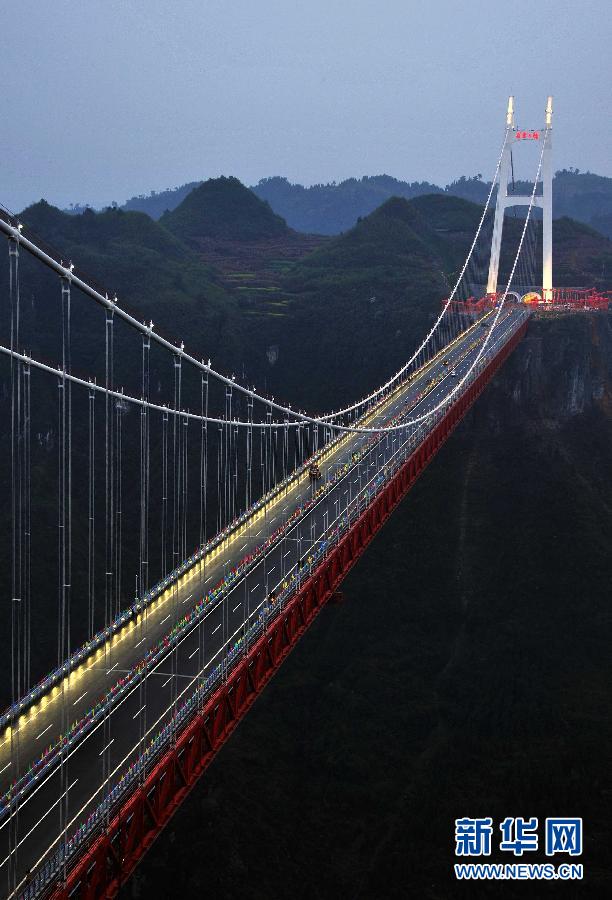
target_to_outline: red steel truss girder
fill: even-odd
[[[198,714],[179,735],[174,746],[168,750],[141,785],[137,787],[111,821],[107,831],[93,841],[68,874],[66,882],[54,888],[53,900],[112,898],[143,856],[302,635],[363,553],[405,495],[525,333],[527,326],[525,322],[450,409],[361,515],[355,524],[330,553],[321,568],[312,575],[231,672]]]

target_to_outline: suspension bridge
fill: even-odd
[[[497,284],[511,147],[527,135],[515,127],[512,100],[490,192],[465,263],[436,320],[408,361],[386,383],[355,403],[323,415],[311,415],[224,374],[138,317],[9,213],[0,213],[0,228],[7,238],[9,275],[0,356],[9,385],[10,419],[5,450],[10,462],[10,699],[0,719],[0,879],[7,897],[113,897],[279,666],[524,334],[534,307],[607,308],[607,299],[593,291],[555,289],[552,283],[551,192],[552,101],[549,97],[544,128],[535,134],[540,150],[531,195],[511,199],[526,206],[519,243],[503,290]],[[486,294],[462,299],[459,292],[493,201],[496,209]],[[533,208],[543,208],[542,283],[525,297],[513,287],[525,256]],[[36,317],[23,299],[37,266],[57,291],[57,307]],[[35,578],[37,564],[53,559],[46,579]]]

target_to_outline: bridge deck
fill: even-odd
[[[106,721],[95,726],[70,749],[61,774],[58,766],[45,775],[20,804],[18,824],[18,871],[21,877],[56,850],[60,836],[60,798],[67,789],[69,834],[100,804],[110,787],[170,718],[178,703],[193,692],[202,678],[212,671],[247,624],[255,623],[265,600],[314,549],[367,485],[385,466],[408,437],[402,431],[368,444],[368,435],[348,435],[322,460],[321,469],[325,480],[346,463],[350,467],[295,524],[290,525],[265,556],[255,561],[246,575],[234,583],[222,602],[212,606],[203,619],[183,636],[174,653],[169,651],[143,680],[112,706]],[[138,620],[129,624],[17,722],[20,772],[60,735],[63,706],[68,708],[71,721],[76,721],[127,672],[143,658],[145,650],[169,634],[174,624],[192,608],[205,592],[254,549],[312,495],[313,487],[304,476],[248,521],[245,526],[165,592]],[[485,332],[476,326],[447,349],[448,367],[439,356],[377,410],[370,424],[383,424],[403,412],[423,413],[440,402],[456,384],[452,369],[461,374],[469,367]],[[11,736],[8,728],[0,738],[0,794],[16,775],[11,769]],[[511,309],[500,322],[494,336],[496,345],[506,343],[525,314]],[[0,879],[8,882],[9,822],[6,817],[0,821]],[[417,398],[432,377],[441,379],[421,400]],[[357,465],[351,465],[351,456],[358,450],[366,451]]]

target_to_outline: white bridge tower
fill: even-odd
[[[500,166],[498,190],[491,248],[491,253],[487,287],[487,293],[496,293],[497,287],[500,255],[505,209],[512,206],[530,206],[531,196],[508,194],[508,180],[510,169],[512,144],[528,140],[539,140],[543,138],[542,132],[516,130],[514,123],[514,99],[511,95],[508,101],[506,125],[515,129],[514,137],[506,143]],[[534,197],[533,204],[543,209],[543,247],[542,300],[552,302],[552,114],[552,97],[548,96],[545,115],[545,123],[547,134],[542,163],[542,194]]]

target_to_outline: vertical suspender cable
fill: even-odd
[[[182,470],[183,478],[182,493],[183,497],[182,502],[182,533],[181,562],[187,558],[187,510],[188,488],[188,442],[189,418],[185,415],[183,419],[183,459]]]
[[[23,468],[24,476],[23,483],[24,487],[23,510],[23,554],[24,558],[23,571],[24,636],[24,675],[23,680],[24,692],[29,691],[31,684],[31,385],[31,370],[28,363],[24,363],[22,367],[23,381]]]
[[[89,390],[88,453],[88,635],[91,639],[95,632],[95,400],[96,392],[93,388]]]
[[[58,651],[60,663],[70,657],[70,604],[72,548],[71,543],[72,492],[71,487],[72,470],[71,465],[72,416],[71,399],[71,382],[66,377],[71,367],[71,294],[69,278],[61,278],[62,371],[58,384],[59,392],[59,434],[58,447],[59,469],[58,487],[59,491],[59,544],[58,548],[60,607],[60,639]],[[68,823],[68,783],[67,778],[66,741],[62,739],[60,754],[60,831],[64,848],[66,844]],[[68,705],[68,690],[70,683],[70,673],[61,680],[61,692],[62,696],[60,733],[65,736],[69,728]],[[66,858],[64,849],[63,878],[66,878]]]
[[[265,466],[264,443],[264,431],[263,427],[259,429],[260,438],[259,443],[260,468],[261,478],[260,491],[261,495],[265,495],[266,491],[266,475]]]
[[[233,514],[233,518],[239,515],[241,511],[238,508],[238,459],[239,437],[238,425],[233,425],[233,443],[234,447],[233,470],[233,495],[232,500]]]
[[[225,392],[224,435],[224,444],[222,460],[223,496],[224,520],[224,527],[229,524],[231,515],[230,508],[229,485],[229,466],[231,435],[231,425],[232,387],[228,385]]]
[[[162,577],[166,575],[168,570],[167,548],[168,534],[168,432],[169,414],[167,410],[162,413],[162,514],[161,535]]]
[[[201,424],[200,447],[200,532],[199,539],[200,547],[203,547],[207,539],[207,492],[206,488],[207,480],[207,423],[206,418],[208,415],[208,373],[201,375],[201,413],[202,419]],[[205,556],[203,560],[205,563]]]
[[[289,422],[287,414],[285,413],[283,429],[283,449],[282,453],[283,479],[287,478],[289,470],[289,435],[288,430]]]
[[[109,626],[113,619],[114,593],[114,532],[115,518],[114,501],[115,497],[114,430],[114,401],[109,394],[108,390],[114,390],[114,309],[106,310],[105,327],[105,383],[107,390],[105,397],[105,627]],[[109,796],[111,787],[110,782],[110,771],[108,749],[101,754],[102,768],[102,799],[104,803],[106,826],[110,820]],[[110,710],[105,703],[103,717],[103,747],[107,748],[110,741]],[[112,641],[105,641],[105,667],[109,672],[112,667]]]
[[[114,588],[115,601],[114,616],[118,616],[121,610],[122,583],[122,514],[123,456],[122,452],[123,444],[123,413],[124,403],[121,399],[115,402],[116,424],[116,446],[115,463],[116,467],[115,480],[115,490],[116,494],[115,507],[114,554],[115,590]]]
[[[139,591],[141,597],[148,591],[149,582],[149,503],[150,485],[149,481],[150,473],[150,427],[148,406],[150,387],[150,335],[144,335],[142,342],[142,396],[144,403],[141,410],[140,459],[141,468],[140,499],[140,548],[139,571]]]
[[[216,431],[216,446],[217,450],[216,454],[217,458],[216,462],[217,476],[216,496],[213,499],[213,509],[216,504],[216,523],[217,531],[221,530],[223,523],[223,501],[222,478],[223,437],[224,431],[222,421],[219,421]],[[219,419],[222,420],[223,416],[219,412]]]
[[[270,479],[270,483],[272,490],[276,485],[276,461],[278,437],[277,429],[269,428],[270,436],[269,434],[270,446],[270,462],[271,468]],[[272,410],[270,410],[270,421],[272,421]]]
[[[113,576],[114,496],[114,435],[113,400],[107,391],[114,389],[114,310],[107,310],[105,322],[105,385],[107,389],[105,396],[105,626],[109,626],[112,619],[113,595]]]
[[[223,425],[220,422],[218,426],[217,445],[217,493],[216,497],[217,511],[217,531],[220,532],[223,527],[223,510],[222,481]]]
[[[252,501],[252,472],[253,450],[253,398],[250,394],[247,398],[247,419],[249,423],[247,427],[246,450],[246,465],[247,469],[246,476],[245,494],[246,510],[250,508]]]
[[[149,586],[148,568],[149,564],[149,498],[150,486],[150,428],[148,404],[150,389],[150,333],[142,337],[142,360],[141,373],[143,405],[141,409],[140,430],[140,517],[139,582],[138,586],[140,597],[144,596]],[[146,674],[139,682],[139,753],[142,758],[146,747],[147,721],[147,692],[148,678]],[[148,637],[148,620],[149,610],[147,606],[139,613],[141,633],[144,625],[144,638]],[[139,781],[143,781],[146,773],[143,766],[139,773]],[[145,649],[149,649],[147,640]]]
[[[273,479],[272,450],[272,428],[268,427],[266,430],[265,440],[266,446],[266,458],[267,480],[267,486],[266,491],[272,490],[274,484]],[[266,420],[269,425],[272,421],[272,407],[270,403],[266,413]]]
[[[174,405],[172,446],[173,516],[172,535],[173,569],[178,566],[180,554],[181,498],[182,468],[182,435],[181,418],[178,412],[181,406],[182,370],[182,359],[177,353],[174,357]],[[173,710],[172,720],[173,724],[172,739],[174,743],[176,734],[175,730],[178,692],[177,678],[178,664],[177,655],[178,651],[176,645],[171,650],[171,691]],[[171,586],[173,621],[176,621],[178,586],[178,579]]]
[[[233,390],[230,386],[229,406],[228,413],[228,468],[227,473],[229,506],[228,513],[228,522],[233,522],[235,515],[235,484],[233,475],[234,467],[233,463],[235,450],[235,442],[234,437],[235,427],[232,426],[233,406]]]
[[[201,375],[201,413],[203,417],[201,423],[200,452],[200,548],[205,545],[207,538],[207,490],[208,468],[208,423],[204,417],[208,417],[209,386],[208,373]],[[205,621],[201,620],[199,625],[198,640],[198,670],[199,674],[198,687],[198,709],[203,707],[203,691],[205,676]],[[206,555],[203,553],[201,560],[201,581],[206,584]]]
[[[11,585],[11,683],[13,703],[19,702],[21,694],[20,676],[21,672],[20,658],[21,648],[21,577],[22,569],[19,509],[20,505],[17,488],[20,477],[19,433],[20,429],[20,382],[18,365],[11,356],[10,380],[11,384],[11,502],[12,524]],[[19,330],[20,326],[19,251],[17,240],[9,240],[10,350],[19,350],[20,344]],[[8,894],[15,889],[17,882],[17,849],[19,841],[19,799],[10,808],[9,841]],[[10,731],[12,776],[15,780],[20,769],[19,738],[19,727],[12,727]]]
[[[180,447],[181,439],[180,418],[177,412],[180,408],[181,400],[181,385],[182,363],[180,356],[174,355],[174,405],[172,446],[173,510],[172,543],[172,566],[173,570],[179,563],[180,549],[180,493],[181,471],[181,460]]]

